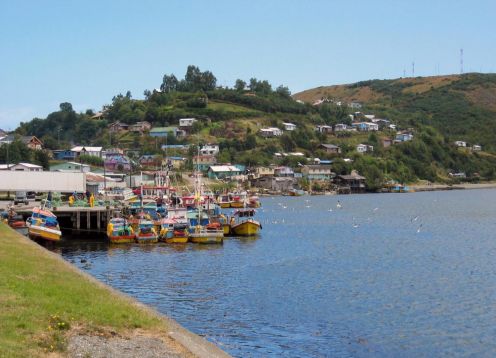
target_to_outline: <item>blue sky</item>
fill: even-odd
[[[374,78],[395,78],[411,74],[411,63],[415,61],[415,76],[460,73],[459,50],[464,49],[464,71],[491,72],[496,71],[496,1],[434,0],[321,1],[235,0],[190,1],[64,0],[58,1],[0,0],[0,128],[13,129],[22,121],[45,116],[58,108],[59,102],[71,102],[76,110],[99,109],[116,94],[130,90],[135,98],[141,98],[144,90],[159,87],[163,73],[174,73],[182,78],[188,64],[213,71],[221,85],[232,85],[236,78],[248,79],[252,77],[269,80],[273,85],[286,84],[293,93],[317,86],[352,82]]]

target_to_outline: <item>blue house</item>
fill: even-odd
[[[65,150],[54,150],[52,151],[54,159],[59,160],[74,160],[76,155],[76,153],[71,150],[67,149]]]

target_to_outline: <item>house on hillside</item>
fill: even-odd
[[[400,132],[402,133],[398,133],[395,138],[395,142],[404,142],[411,141],[413,138],[413,134],[410,132]]]
[[[357,171],[352,171],[351,175],[338,175],[334,180],[335,185],[336,183],[338,193],[344,194],[355,193],[362,193],[366,191],[365,177],[359,175]]]
[[[302,176],[310,181],[327,181],[331,179],[333,175],[330,165],[304,165],[301,170]]]
[[[43,142],[35,136],[18,136],[14,134],[11,134],[0,138],[0,146],[4,144],[10,144],[16,140],[20,140],[23,143],[29,148],[35,150],[39,150],[43,149]]]
[[[138,160],[139,164],[143,166],[144,167],[156,166],[160,166],[161,164],[161,158],[159,155],[151,154],[144,154],[146,155],[142,155]]]
[[[151,128],[151,124],[147,121],[141,121],[134,124],[130,125],[129,126],[129,131],[132,132],[136,132],[143,133],[149,131]]]
[[[183,118],[179,119],[179,127],[192,127],[197,120],[196,118]]]
[[[379,129],[379,125],[375,123],[371,122],[356,122],[358,123],[353,123],[353,125],[352,126],[356,128],[358,131],[362,131],[366,132],[371,131],[378,131]]]
[[[352,101],[354,102],[349,103],[348,106],[353,109],[360,109],[362,108],[362,104],[358,102]]]
[[[211,155],[216,156],[219,152],[219,146],[216,144],[205,144],[207,145],[203,145],[200,149],[200,154],[203,155]]]
[[[162,145],[161,148],[163,151],[174,150],[182,151],[186,151],[189,149],[189,145]]]
[[[476,144],[471,147],[471,148],[473,152],[478,152],[482,150],[482,149],[481,145]]]
[[[331,126],[327,125],[317,125],[315,128],[316,131],[320,133],[324,133],[326,134],[331,133],[333,132],[333,128]]]
[[[287,192],[292,189],[293,189],[296,183],[296,179],[291,177],[280,177],[262,176],[260,177],[254,178],[250,180],[250,184],[254,187],[279,192]]]
[[[151,129],[149,133],[150,137],[167,137],[171,133],[174,137],[178,137],[178,129],[179,128],[170,126],[168,127],[156,127]]]
[[[363,144],[359,144],[356,146],[356,150],[358,153],[373,152],[374,147],[370,145]]]
[[[256,167],[254,171],[254,177],[259,178],[259,177],[270,176],[274,176],[274,174],[275,168],[272,166],[267,167],[259,166],[261,167]]]
[[[348,131],[349,129],[347,124],[341,123],[339,123],[334,125],[334,132],[341,132]]]
[[[275,127],[271,127],[269,128],[261,128],[259,132],[262,137],[268,138],[282,136],[283,133],[281,129]]]
[[[392,139],[388,137],[385,137],[381,139],[381,143],[384,148],[390,147],[393,143],[393,140]]]
[[[102,147],[79,146],[74,146],[76,147],[71,148],[71,151],[75,153],[75,158],[76,158],[82,155],[87,155],[102,158]]]
[[[129,125],[125,123],[119,122],[121,121],[117,121],[112,123],[108,126],[109,133],[119,133],[127,131],[129,127]]]
[[[132,167],[131,162],[126,156],[119,154],[116,154],[112,155],[108,155],[104,161],[104,165],[106,170],[115,171],[127,171],[131,170]]]
[[[284,129],[287,131],[293,131],[295,130],[297,126],[295,124],[287,122],[283,122]]]
[[[231,178],[237,176],[241,174],[241,170],[237,167],[232,165],[213,165],[215,166],[210,166],[207,171],[207,174],[210,179],[226,179]]]
[[[197,167],[200,171],[204,172],[208,171],[209,167],[216,164],[217,162],[215,155],[207,154],[205,155],[198,155],[193,157],[193,165],[196,170]]]
[[[50,166],[49,170],[53,172],[53,171],[58,172],[83,172],[85,173],[90,172],[91,169],[89,165],[75,162],[65,162],[63,163],[55,164]]]
[[[332,144],[322,144],[318,147],[323,150],[327,153],[332,154],[337,154],[341,153],[341,149],[339,146]]]
[[[467,143],[464,141],[456,141],[454,142],[455,146],[460,147],[467,147]]]
[[[10,167],[9,171],[20,171],[35,172],[39,172],[43,171],[43,167],[39,165],[28,163],[19,163]]]
[[[63,149],[59,150],[53,150],[52,153],[54,159],[59,160],[74,160],[76,153],[69,149]]]
[[[277,177],[294,177],[294,170],[290,167],[284,166],[274,167],[274,176]]]
[[[186,158],[178,156],[170,156],[165,159],[166,164],[172,166],[172,168],[177,169],[181,168],[186,162]]]

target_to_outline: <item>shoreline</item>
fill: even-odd
[[[90,297],[77,297],[75,301],[88,299],[87,305],[95,305],[95,309],[101,309],[102,302],[97,299],[103,297],[115,305],[116,312],[111,312],[110,321],[103,324],[96,323],[94,318],[84,312],[78,311],[79,307],[69,302],[64,308],[79,318],[69,324],[74,328],[84,326],[90,327],[73,331],[62,332],[65,336],[61,338],[69,340],[74,337],[94,337],[103,336],[103,332],[110,332],[109,337],[99,339],[112,341],[124,336],[122,340],[131,341],[135,338],[152,337],[161,344],[168,354],[175,357],[217,357],[222,358],[231,356],[212,343],[183,327],[171,318],[104,283],[65,260],[59,255],[44,248],[0,222],[0,257],[4,262],[9,261],[15,263],[25,258],[17,256],[13,259],[10,248],[15,247],[25,254],[27,259],[35,255],[41,265],[54,267],[64,275],[64,280],[58,282],[55,277],[17,265],[8,267],[3,278],[6,282],[5,288],[0,288],[0,301],[9,311],[11,305],[13,312],[7,314],[0,312],[0,317],[8,323],[9,314],[25,316],[34,321],[35,326],[40,323],[36,321],[41,315],[44,320],[46,314],[38,312],[45,308],[39,306],[43,301],[48,306],[62,307],[65,302],[55,301],[61,299],[51,292],[46,296],[38,289],[34,294],[35,302],[29,302],[20,309],[16,295],[22,296],[22,292],[28,289],[22,285],[29,286],[31,280],[40,282],[44,285],[67,286],[68,281],[74,281],[76,285],[88,286]],[[19,356],[23,356],[27,352],[34,355],[45,356],[52,352],[72,356],[78,356],[69,342],[68,352],[64,350],[49,350],[42,351],[43,347],[38,343],[33,344],[33,340],[47,335],[45,322],[42,331],[34,329],[24,334],[17,332],[15,339],[0,339],[0,354],[4,349],[7,356],[18,356],[14,354],[23,351]],[[125,322],[113,322],[117,315],[123,315],[117,319]],[[29,326],[31,322],[23,322],[21,326]],[[30,341],[30,347],[22,346]],[[70,297],[65,301],[74,300],[74,297]],[[0,273],[3,265],[0,261]],[[29,312],[19,312],[25,309]],[[35,287],[40,284],[36,282]],[[144,322],[136,321],[140,319]]]

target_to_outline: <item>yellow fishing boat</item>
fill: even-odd
[[[217,200],[218,205],[222,208],[230,208],[231,206],[231,200],[229,194],[223,194],[218,197]]]
[[[56,216],[52,212],[47,209],[37,208],[33,208],[32,215],[27,221],[26,224],[28,227],[28,234],[30,238],[35,239],[42,239],[50,241],[59,241],[62,235]]]
[[[223,243],[223,239],[224,235],[222,230],[207,230],[204,226],[198,225],[192,229],[193,231],[189,233],[189,240],[194,243],[203,244],[219,244]]]
[[[111,243],[131,243],[135,241],[136,236],[132,227],[128,223],[126,219],[122,218],[114,218],[110,220],[107,226],[107,237]]]
[[[231,218],[230,233],[235,236],[251,236],[259,234],[260,230],[262,226],[259,222],[253,219],[254,213],[255,215],[255,210],[251,209],[247,209],[245,210],[239,210],[235,212],[235,216]]]
[[[161,225],[160,236],[160,241],[165,242],[169,244],[176,243],[188,243],[188,238],[187,225],[185,224],[177,223],[174,219],[167,219],[162,219]]]

